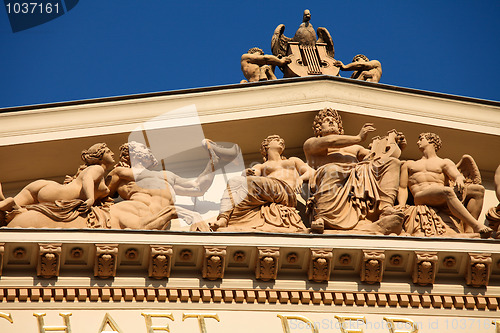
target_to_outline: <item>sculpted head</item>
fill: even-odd
[[[304,9],[303,18],[303,22],[307,22],[310,21],[311,18],[311,14],[309,10],[307,8],[305,11]]]
[[[401,150],[403,150],[407,145],[407,141],[405,135],[401,132],[397,132],[396,141],[396,143]]]
[[[246,52],[249,54],[257,53],[261,55],[265,55],[264,54],[263,50],[257,47],[254,47],[250,49]]]
[[[356,62],[368,62],[369,60],[366,56],[362,54],[357,54],[359,55],[354,56],[352,61],[353,63]]]
[[[260,149],[264,161],[267,161],[268,157],[268,151],[272,144],[275,144],[272,142],[276,142],[282,149],[281,154],[285,148],[285,141],[278,135],[270,135],[266,139],[265,138],[261,144],[261,151]]]
[[[424,132],[419,135],[419,141],[420,143],[420,139],[425,138],[429,144],[430,144],[434,145],[435,151],[438,151],[442,146],[442,141],[438,135],[434,133],[428,132]]]
[[[318,137],[330,134],[338,134],[342,135],[344,132],[341,118],[337,111],[330,108],[325,108],[319,111],[315,118],[313,122],[313,130],[316,137]]]
[[[120,145],[120,164],[130,167],[132,163],[139,163],[145,168],[154,167],[159,163],[149,148],[143,144],[133,141]]]
[[[81,158],[86,165],[95,165],[100,164],[104,162],[108,162],[105,164],[114,163],[113,154],[110,150],[105,143],[99,143],[91,146],[89,149],[82,151]]]

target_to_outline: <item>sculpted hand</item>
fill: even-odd
[[[245,168],[245,175],[248,176],[255,176],[255,170],[251,168],[247,168],[246,170]]]
[[[361,139],[361,141],[365,141],[369,132],[372,132],[376,130],[376,129],[372,123],[368,123],[364,124],[360,131],[358,135]]]
[[[284,64],[288,64],[292,62],[291,58],[292,57],[288,56],[284,58],[283,57]]]
[[[334,66],[342,68],[344,68],[344,64],[341,62],[342,61],[336,60],[334,64]]]
[[[294,191],[297,194],[301,194],[302,192],[302,187],[303,181],[300,177],[298,180],[295,188]]]
[[[80,206],[79,208],[78,206],[78,211],[83,212],[85,212],[89,210],[92,206],[94,202],[95,201],[91,199],[87,199],[87,200],[83,202]]]
[[[459,192],[461,192],[463,191],[465,186],[464,182],[464,178],[462,177],[458,177],[455,181],[455,186]]]

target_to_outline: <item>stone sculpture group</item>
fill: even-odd
[[[234,157],[235,150],[221,147],[209,140],[202,141],[210,157],[206,167],[195,180],[185,179],[171,172],[154,168],[159,163],[151,150],[142,143],[130,142],[120,146],[120,162],[115,165],[113,152],[103,143],[96,144],[81,153],[83,164],[73,177],[67,177],[63,184],[47,180],[37,180],[27,185],[14,197],[5,198],[0,185],[0,226],[13,227],[134,229],[164,230],[170,227],[172,219],[181,219],[192,226],[191,231],[206,231],[310,233],[339,233],[436,237],[499,237],[500,206],[490,209],[486,216],[489,226],[479,221],[485,192],[479,171],[472,157],[466,154],[457,165],[436,155],[443,143],[437,134],[421,133],[417,143],[423,157],[416,161],[401,161],[400,156],[407,143],[404,134],[393,129],[382,137],[374,137],[368,148],[361,145],[375,129],[374,124],[364,124],[357,135],[345,135],[341,118],[336,110],[325,108],[316,115],[313,124],[314,136],[306,140],[303,146],[306,162],[297,157],[284,158],[285,141],[277,135],[269,135],[261,144],[263,162],[245,170],[244,174],[230,179],[220,201],[220,213],[216,220],[205,221],[200,214],[175,205],[175,195],[195,197],[204,195],[213,183],[215,171],[220,162]],[[320,27],[315,31],[310,22],[311,12],[305,9],[302,22],[292,39],[284,35],[285,26],[281,24],[275,30],[271,43],[272,55],[265,55],[261,48],[254,47],[241,57],[241,69],[246,79],[241,83],[276,79],[274,71],[277,65],[287,77],[323,74],[338,75],[339,71],[353,71],[351,78],[371,82],[379,82],[382,72],[381,63],[358,53],[347,66],[335,59],[334,43],[328,29]],[[497,197],[500,201],[500,166],[495,175]],[[301,200],[305,203],[303,211],[297,211],[297,203]],[[112,196],[119,196],[122,201],[115,203]]]
[[[306,140],[303,147],[307,163],[297,157],[284,158],[285,142],[279,135],[269,135],[261,144],[263,162],[245,170],[243,175],[229,179],[220,203],[220,213],[216,220],[206,221],[197,213],[175,205],[175,194],[186,196],[202,196],[210,187],[214,178],[214,171],[222,160],[233,158],[235,153],[208,140],[202,142],[209,156],[207,166],[195,180],[185,179],[171,172],[154,168],[158,162],[150,149],[141,143],[130,142],[120,146],[120,161],[115,165],[114,155],[104,143],[96,144],[81,153],[84,163],[73,177],[67,177],[63,184],[46,180],[38,180],[26,185],[15,197],[5,198],[0,190],[0,209],[2,225],[8,227],[134,229],[162,230],[169,227],[173,218],[181,219],[192,225],[192,230],[237,232],[330,233],[415,236],[426,237],[496,237],[498,228],[498,208],[492,208],[487,216],[490,226],[478,221],[482,209],[484,193],[478,168],[471,156],[465,155],[457,165],[450,160],[439,157],[436,153],[442,145],[441,139],[435,133],[421,133],[417,143],[423,157],[416,161],[403,161],[399,159],[407,143],[404,134],[393,129],[383,137],[374,137],[368,149],[362,146],[370,133],[376,130],[373,124],[364,124],[357,135],[344,134],[341,116],[336,110],[326,108],[319,111],[313,122],[314,136]],[[307,201],[307,218],[301,218],[296,203],[301,197]],[[500,167],[496,176],[497,195],[500,201]],[[111,197],[118,194],[123,201],[114,203]],[[309,191],[303,191],[305,182]]]
[[[303,15],[303,20],[292,39],[284,35],[285,26],[281,23],[275,30],[271,42],[272,55],[266,55],[262,49],[254,47],[241,56],[241,69],[246,79],[239,83],[263,81],[276,79],[275,70],[276,65],[282,71],[284,77],[299,77],[313,75],[329,75],[338,76],[340,71],[353,71],[351,78],[371,82],[379,82],[382,74],[382,67],[380,62],[376,60],[369,60],[364,54],[355,55],[352,62],[346,65],[334,58],[335,54],[334,43],[329,31],[325,27],[320,27],[315,31],[310,21],[311,17],[310,11],[306,9]]]

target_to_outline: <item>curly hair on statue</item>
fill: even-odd
[[[84,164],[80,165],[75,175],[71,176],[67,175],[64,181],[64,185],[69,183],[78,177],[80,173],[88,167],[92,165],[96,165],[100,164],[103,156],[109,149],[105,143],[98,143],[93,145],[88,149],[82,151],[81,156],[82,161],[83,160]]]
[[[270,135],[266,139],[265,138],[261,144],[261,148],[260,150],[263,157],[264,162],[267,161],[268,151],[270,142],[274,141],[275,140],[279,142],[281,146],[285,149],[285,141],[278,135]],[[283,160],[286,159],[284,156],[280,156]]]
[[[366,56],[362,54],[357,54],[359,55],[354,56],[352,62],[356,62],[356,60],[360,58],[363,59],[368,62],[369,60]]]
[[[257,47],[254,47],[250,49],[246,52],[250,54],[257,52],[261,54],[262,55],[264,55],[264,51],[261,49]]]
[[[131,167],[134,162],[140,162],[145,168],[157,166],[158,162],[150,149],[145,145],[141,143],[135,141],[131,141],[123,144],[119,147],[120,153],[120,159],[119,166]]]
[[[339,134],[344,134],[344,131],[341,118],[337,111],[333,109],[329,108],[323,108],[325,109],[319,111],[319,113],[315,116],[312,127],[315,135],[317,137],[321,136],[321,126],[323,122],[326,117],[333,117],[334,121],[338,124]]]
[[[419,134],[419,138],[420,138],[424,137],[428,142],[434,145],[436,151],[438,151],[442,146],[442,141],[438,135],[434,133],[429,132],[426,132]]]

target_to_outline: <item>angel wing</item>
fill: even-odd
[[[471,155],[464,154],[461,159],[456,165],[460,173],[464,175],[466,184],[481,184],[482,181],[479,169]]]
[[[280,24],[276,28],[272,37],[271,45],[271,49],[274,56],[286,56],[288,42],[292,39],[285,36],[284,35],[285,26],[284,24]]]
[[[334,48],[334,44],[331,36],[327,29],[323,27],[319,27],[317,30],[318,39],[317,42],[322,43],[326,43],[327,45],[326,47],[327,53],[330,57],[334,58],[335,52]]]

